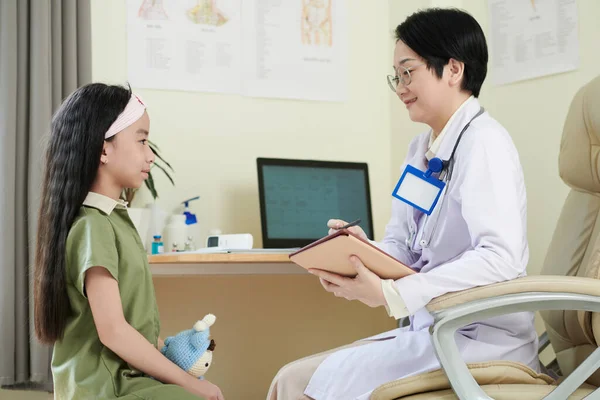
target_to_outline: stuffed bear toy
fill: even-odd
[[[216,317],[211,314],[207,314],[202,320],[195,323],[192,329],[186,330],[179,333],[175,336],[167,337],[164,346],[160,352],[181,368],[193,376],[202,379],[212,363],[213,352],[216,345],[214,340],[210,339],[210,327],[214,324]]]

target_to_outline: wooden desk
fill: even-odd
[[[161,255],[149,256],[149,260],[152,273],[155,276],[209,275],[228,275],[233,274],[237,275],[256,274],[303,274],[308,272],[290,261],[288,254],[276,253],[255,253],[213,254],[173,253]]]
[[[351,302],[334,296],[323,289],[317,278],[290,261],[287,254],[259,253],[240,254],[172,254],[149,257],[161,320],[161,337],[171,336],[182,330],[190,329],[196,321],[209,312],[217,316],[216,324],[211,329],[211,335],[217,344],[213,363],[205,378],[221,387],[227,399],[264,400],[271,381],[281,366],[299,358],[346,344],[362,338],[396,328],[396,321],[388,316],[383,308],[372,309],[356,301]]]

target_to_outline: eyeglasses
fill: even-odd
[[[399,83],[406,87],[411,83],[411,71],[424,64],[424,63],[409,67],[399,66],[396,72],[396,76],[391,75],[387,75],[387,81],[390,88],[393,92],[396,92],[397,87]],[[398,76],[398,71],[400,73]]]

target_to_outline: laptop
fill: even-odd
[[[350,222],[360,218],[360,225],[369,238],[373,238],[373,228],[368,167],[367,163],[270,158],[257,158],[257,167],[263,250],[291,252],[312,243],[328,234],[327,221],[333,218],[341,219]]]

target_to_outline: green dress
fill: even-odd
[[[52,360],[55,400],[100,399],[199,399],[179,386],[163,384],[135,370],[103,344],[99,339],[84,287],[85,271],[97,265],[106,268],[118,282],[125,320],[156,347],[160,330],[160,324],[151,272],[142,243],[125,207],[117,205],[116,201],[105,197],[102,202],[88,201],[88,196],[69,232],[66,248],[67,291],[72,313],[67,323],[63,339],[55,343]],[[106,207],[107,199],[114,202],[113,209]],[[99,195],[94,194],[97,201]]]

